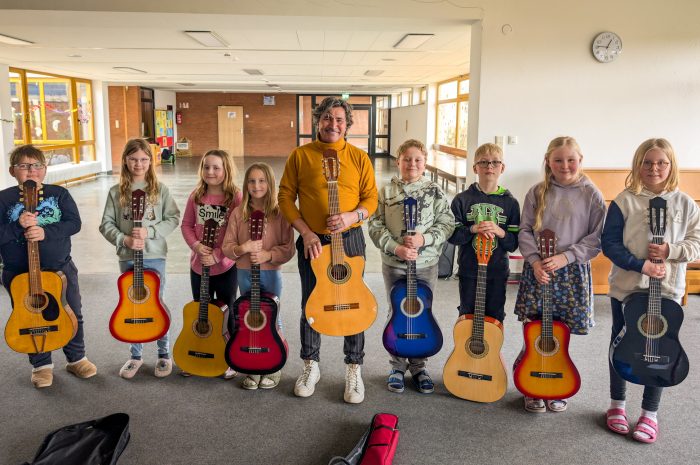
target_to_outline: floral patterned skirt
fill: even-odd
[[[593,293],[590,261],[584,264],[572,263],[556,271],[552,282],[552,295],[553,319],[564,322],[570,329],[572,334],[588,334],[589,328],[594,327]],[[535,278],[533,269],[529,263],[525,262],[522,273],[514,311],[519,321],[541,318],[543,301],[542,296],[542,288]]]

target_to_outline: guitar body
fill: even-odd
[[[225,319],[227,308],[225,304],[218,304],[208,303],[207,308],[207,321],[200,321],[200,302],[192,301],[183,307],[183,327],[173,347],[173,354],[175,362],[183,371],[194,375],[206,377],[215,377],[224,373],[229,366],[224,356],[226,345],[226,341],[224,337]]]
[[[566,399],[572,397],[578,392],[581,382],[579,373],[569,355],[568,350],[570,338],[570,331],[567,325],[559,321],[552,321],[552,337],[555,345],[550,351],[540,346],[542,326],[540,319],[524,324],[524,348],[514,365],[514,382],[518,390],[526,396],[548,400],[555,399]]]
[[[448,391],[457,397],[477,402],[495,402],[505,395],[508,383],[506,368],[501,353],[504,337],[501,323],[497,320],[490,317],[484,317],[483,338],[484,346],[471,344],[474,325],[474,315],[469,314],[460,316],[454,327],[454,334],[455,348],[447,360],[443,372],[443,381]]]
[[[322,334],[333,336],[346,336],[358,334],[369,328],[377,317],[377,304],[376,299],[363,280],[362,273],[365,261],[362,256],[350,257],[345,255],[343,264],[336,266],[335,271],[332,262],[332,256],[331,245],[324,245],[321,256],[311,261],[311,266],[316,278],[316,284],[306,303],[306,318],[312,328]]]
[[[48,352],[61,348],[70,342],[77,332],[78,323],[74,313],[65,300],[65,294],[67,283],[65,275],[60,272],[40,271],[43,293],[36,300],[30,291],[29,273],[23,273],[16,276],[9,285],[13,303],[13,309],[5,328],[5,338],[9,347],[16,352],[25,353],[35,353]]]
[[[155,270],[143,270],[143,294],[139,295],[142,291],[133,286],[134,280],[134,272],[130,270],[121,274],[118,280],[119,302],[110,319],[109,328],[113,337],[123,342],[134,343],[144,343],[154,341],[164,336],[168,331],[170,324],[170,313],[160,299],[160,276]]]
[[[234,306],[234,319],[230,337],[225,349],[225,356],[228,366],[241,373],[260,375],[270,374],[279,371],[285,365],[288,354],[288,345],[279,330],[277,323],[279,308],[279,299],[273,294],[265,292],[260,293],[259,311],[251,311],[251,293],[249,292],[235,300]]]
[[[679,304],[671,299],[661,298],[660,317],[655,326],[647,313],[649,297],[648,293],[635,293],[626,302],[624,306],[625,326],[612,343],[610,349],[609,357],[611,365],[622,378],[633,383],[647,386],[662,387],[674,386],[682,382],[688,374],[689,368],[688,358],[679,340],[678,334],[684,318],[683,311]],[[645,357],[647,337],[651,338],[660,359],[649,359]]]
[[[394,356],[410,358],[424,358],[432,356],[439,352],[443,343],[442,333],[432,313],[432,303],[433,297],[432,292],[426,284],[420,281],[416,281],[416,298],[417,304],[415,309],[407,308],[407,279],[401,278],[393,285],[390,295],[390,299],[393,312],[391,318],[387,323],[384,330],[382,339],[385,349]],[[410,327],[410,334],[406,332]]]

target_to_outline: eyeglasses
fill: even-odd
[[[321,118],[322,121],[330,123],[330,122],[335,121],[337,125],[341,125],[346,124],[346,119],[341,117],[335,117],[329,113],[325,113]]]
[[[482,168],[487,168],[490,166],[494,166],[492,167],[496,168],[500,167],[503,163],[502,161],[498,160],[488,161],[486,160],[482,160],[474,163],[477,165]]]
[[[138,158],[127,157],[127,161],[132,163],[135,164],[141,163],[142,164],[146,164],[150,163],[150,159],[148,158]]]
[[[13,165],[15,169],[17,169],[23,171],[28,171],[31,169],[38,171],[46,166],[42,163],[36,162],[34,163],[21,163]]]
[[[659,168],[659,170],[664,170],[669,167],[670,163],[670,162],[663,160],[657,162],[653,162],[648,160],[644,160],[641,165],[647,170],[653,170],[654,166]]]

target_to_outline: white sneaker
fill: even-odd
[[[364,384],[361,375],[361,366],[358,364],[346,364],[346,370],[344,400],[347,403],[356,404],[363,403],[365,391]]]
[[[320,379],[320,371],[318,363],[314,360],[304,360],[304,370],[295,383],[294,394],[299,397],[309,397],[314,393],[316,384]]]

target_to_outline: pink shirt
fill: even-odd
[[[204,195],[199,205],[194,202],[193,195],[189,196],[182,221],[181,230],[185,241],[192,250],[190,260],[192,270],[197,274],[201,274],[201,262],[198,254],[194,251],[194,247],[202,241],[205,220],[215,219],[219,225],[213,250],[213,255],[217,264],[210,267],[210,275],[217,275],[225,272],[235,265],[236,261],[225,256],[221,248],[229,220],[233,210],[241,203],[242,194],[239,190],[232,204],[228,208],[224,205],[225,195]]]
[[[262,241],[262,248],[271,252],[271,261],[260,265],[260,270],[273,270],[278,269],[292,258],[295,252],[294,243],[294,234],[291,226],[280,212],[276,217],[266,218]],[[226,256],[235,258],[238,269],[250,269],[251,265],[249,254],[244,254],[239,257],[234,257],[233,248],[244,243],[250,239],[249,223],[243,221],[243,207],[239,206],[234,209],[229,221],[222,249]]]

